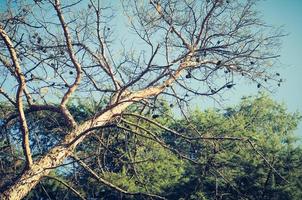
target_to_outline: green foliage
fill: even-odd
[[[76,150],[78,156],[103,179],[128,192],[157,194],[170,199],[238,199],[242,198],[255,199],[302,199],[302,149],[298,139],[293,133],[302,117],[297,113],[289,113],[283,104],[276,103],[265,94],[259,94],[257,97],[244,97],[239,105],[223,110],[215,110],[211,109],[203,111],[196,110],[188,115],[189,122],[185,119],[172,120],[170,106],[165,102],[160,103],[154,111],[143,115],[147,120],[131,115],[125,115],[113,123],[117,125],[94,131]],[[74,164],[55,170],[53,175],[61,178],[82,193],[85,197],[101,199],[149,199],[145,196],[121,194],[115,190],[98,181],[79,165]],[[42,146],[50,147],[50,134],[58,134],[62,132],[60,123],[54,122],[48,112],[40,112],[29,116],[30,127],[35,130],[41,139]],[[44,179],[27,198],[32,199],[42,199],[50,197],[57,199],[76,199],[77,197],[63,185],[52,179]],[[78,122],[85,120],[102,107],[102,103],[90,102],[75,100],[69,107]],[[21,156],[17,147],[12,158],[5,150],[0,152],[2,168],[7,169],[13,165],[15,157]],[[127,111],[133,113],[139,108],[134,105]],[[1,147],[7,144],[6,139],[0,142]],[[155,124],[165,125],[166,130]],[[158,114],[157,118],[152,118],[154,113]],[[34,141],[31,146],[36,147]],[[15,134],[12,127],[11,133]],[[73,162],[69,158],[67,162]]]
[[[301,148],[296,142],[296,138],[293,133],[301,117],[298,113],[289,113],[284,106],[272,101],[269,97],[261,93],[258,97],[252,98],[244,98],[240,104],[234,108],[230,108],[223,112],[208,110],[204,112],[196,111],[189,116],[194,127],[198,130],[198,134],[191,128],[185,128],[179,124],[187,124],[186,120],[181,120],[170,126],[192,137],[223,137],[242,138],[242,140],[205,140],[189,143],[180,138],[175,137],[169,141],[177,145],[179,149],[186,149],[193,157],[199,161],[200,165],[196,167],[190,167],[187,172],[192,177],[187,184],[182,183],[182,188],[187,187],[182,193],[187,198],[186,192],[203,192],[210,199],[218,198],[229,199],[238,199],[243,196],[252,199],[301,199],[301,193],[296,191],[301,191],[301,181],[295,176],[301,177],[301,167],[297,167],[301,161]],[[176,188],[177,195],[171,193],[173,198],[182,196]],[[273,166],[275,170],[268,166],[264,158]],[[291,183],[288,183],[279,176],[276,171],[283,177]],[[191,185],[196,185],[193,191]],[[248,141],[255,145],[252,146]]]

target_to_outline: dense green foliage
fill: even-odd
[[[82,144],[78,146],[76,154],[80,158],[103,179],[126,191],[141,194],[133,195],[122,194],[95,179],[91,174],[72,159],[65,160],[65,165],[55,170],[51,175],[59,177],[86,197],[100,199],[145,199],[152,198],[142,194],[156,194],[171,199],[298,199],[302,199],[302,149],[300,143],[293,133],[296,128],[301,117],[296,113],[289,113],[284,105],[275,102],[266,95],[262,94],[256,97],[243,98],[239,105],[225,110],[211,110],[201,111],[197,110],[189,114],[188,118],[175,120],[169,117],[173,113],[164,102],[156,112],[162,114],[155,118],[146,113],[143,118],[133,115],[125,115],[105,128],[94,131],[91,136]],[[60,123],[49,120],[38,121],[45,118],[46,113],[32,114],[31,128],[35,128],[38,139],[33,139],[33,146],[37,157],[51,147],[55,141],[50,140],[49,134],[56,135],[59,140],[65,129],[60,129]],[[29,194],[28,199],[76,199],[79,198],[57,180],[46,178]],[[18,142],[14,142],[15,149],[9,152],[5,149],[0,152],[1,160],[1,185],[7,184],[8,175],[3,176],[8,169],[19,171],[8,160],[18,157]],[[80,122],[90,116],[90,111],[100,108],[98,104],[80,102],[70,106]],[[15,128],[11,124],[9,132],[11,138],[17,138]],[[35,140],[40,142],[41,150],[36,146]],[[5,147],[6,139],[0,145]],[[161,127],[158,122],[168,128]],[[2,110],[6,106],[1,105]]]

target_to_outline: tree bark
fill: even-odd
[[[159,94],[167,87],[168,87],[181,75],[182,71],[191,66],[194,66],[195,62],[188,61],[181,63],[178,69],[172,74],[160,85],[151,87],[134,92],[130,92],[125,90],[121,93],[117,93],[112,99],[111,102],[105,110],[91,119],[74,128],[75,129],[68,133],[62,141],[54,147],[45,155],[40,159],[34,162],[31,167],[24,172],[19,179],[12,184],[9,188],[0,195],[0,200],[18,200],[24,198],[39,182],[44,176],[48,175],[51,170],[61,165],[66,158],[72,154],[75,147],[85,139],[89,134],[89,129],[96,127],[103,126],[112,120],[116,116],[120,114],[129,106],[134,103]]]
[[[157,94],[164,90],[165,85],[161,85],[163,86],[154,87],[142,90],[134,93],[130,93],[116,102],[112,105],[106,110],[98,115],[93,119],[88,120],[74,129],[74,130],[67,134],[63,141],[50,150],[49,152],[40,159],[36,161],[32,164],[31,168],[26,170],[18,180],[12,185],[2,194],[0,194],[0,200],[18,200],[24,198],[39,182],[44,176],[48,175],[50,171],[58,166],[63,163],[64,159],[71,155],[76,146],[83,141],[85,137],[89,134],[88,129],[98,126],[102,126],[109,122],[116,116],[122,113],[127,107],[133,103]]]

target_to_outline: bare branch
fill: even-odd
[[[156,195],[153,194],[141,193],[142,192],[136,193],[126,191],[111,183],[102,178],[87,165],[80,159],[76,156],[74,155],[70,156],[74,159],[86,170],[97,180],[101,183],[121,193],[126,195],[137,196],[143,196],[150,197],[158,199],[166,199],[166,198]]]
[[[56,11],[60,21],[62,28],[63,29],[69,56],[77,72],[75,80],[72,85],[68,88],[68,90],[64,95],[61,102],[61,107],[62,111],[69,119],[70,124],[74,127],[76,126],[76,122],[74,121],[73,117],[70,113],[66,107],[66,105],[70,97],[75,91],[80,83],[81,79],[82,73],[81,65],[78,62],[75,56],[72,44],[71,36],[68,30],[67,24],[65,22],[60,6],[60,2],[59,0],[55,0],[55,2],[54,7]]]
[[[19,85],[16,97],[17,103],[17,107],[19,116],[20,124],[20,128],[23,136],[22,140],[23,152],[26,159],[27,167],[28,168],[30,168],[33,162],[30,148],[29,137],[29,132],[26,120],[25,114],[23,108],[22,95],[26,86],[25,79],[25,78],[21,70],[20,64],[19,64],[16,52],[11,40],[5,31],[0,24],[0,34],[3,39],[10,54],[15,70],[16,76],[18,77],[18,81]]]
[[[56,177],[47,175],[44,177],[51,179],[53,179],[57,181],[62,184],[70,190],[77,196],[81,199],[84,200],[86,199],[81,195],[81,193],[79,192],[67,183],[64,181]]]

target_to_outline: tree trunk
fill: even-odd
[[[18,200],[24,198],[39,182],[43,176],[48,175],[50,171],[58,166],[63,163],[64,159],[71,155],[76,146],[83,141],[85,137],[89,134],[87,130],[93,127],[102,126],[109,122],[114,116],[118,115],[126,109],[131,104],[159,93],[166,87],[164,86],[160,86],[146,89],[138,92],[133,93],[129,93],[126,97],[124,97],[117,103],[116,103],[95,118],[87,121],[82,124],[66,135],[63,141],[50,150],[49,152],[40,159],[34,162],[32,166],[22,174],[22,176],[9,188],[2,194],[0,194],[0,200]]]
[[[55,147],[43,157],[32,165],[30,169],[26,170],[18,180],[8,189],[2,194],[1,193],[0,198],[1,200],[5,199],[16,200],[21,199],[27,195],[39,182],[43,176],[48,175],[51,170],[51,169],[56,167],[61,164],[66,157],[69,156],[72,151],[72,149],[71,148],[67,148],[62,145],[59,145]]]

